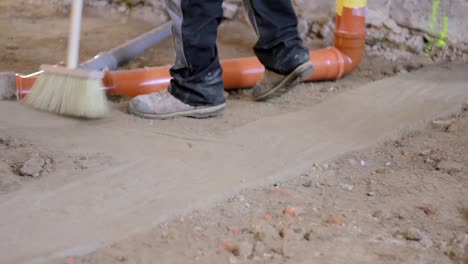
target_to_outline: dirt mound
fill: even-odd
[[[49,153],[33,145],[14,138],[0,132],[0,195],[18,190],[22,185],[38,178],[45,177],[54,169],[54,159]]]

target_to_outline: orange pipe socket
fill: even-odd
[[[315,67],[315,71],[308,81],[335,80],[348,74],[359,65],[364,53],[366,32],[365,27],[366,0],[337,0],[337,11],[335,37],[335,46],[310,52],[311,61]],[[142,94],[146,94],[166,89],[171,79],[169,72],[171,66],[163,66],[131,70],[111,71],[106,72],[103,82],[104,86],[108,88],[107,93],[124,95],[132,97]],[[253,87],[262,76],[264,72],[264,66],[254,57],[247,58],[231,59],[222,61],[224,86],[226,90],[248,88]],[[20,98],[24,97],[30,90],[35,80],[41,72],[25,76],[16,75],[17,94]]]

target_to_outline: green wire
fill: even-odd
[[[443,24],[442,31],[441,31],[438,43],[438,46],[442,47],[446,45],[446,41],[448,32],[448,18],[445,14],[442,19]]]

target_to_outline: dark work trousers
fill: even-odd
[[[222,0],[164,0],[166,8],[173,21],[173,39],[176,52],[176,61],[170,72],[172,77],[169,92],[184,103],[194,106],[205,106],[218,105],[224,103],[222,73],[216,43],[218,27],[223,17]],[[259,38],[254,48],[255,53],[265,68],[274,72],[285,75],[290,73],[298,66],[309,60],[309,54],[298,34],[297,27],[297,17],[290,0],[244,0],[244,5],[248,12],[250,20]]]

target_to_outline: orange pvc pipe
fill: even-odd
[[[337,14],[336,20],[335,41],[335,46],[310,52],[311,61],[315,67],[315,71],[307,81],[336,80],[348,74],[356,68],[360,63],[364,53],[366,32],[365,23],[365,15],[367,7],[352,8],[344,6],[342,9],[341,14]],[[142,94],[146,94],[166,89],[170,82],[171,78],[169,71],[171,66],[163,66],[161,67],[155,67],[130,70],[110,71],[106,72],[103,81],[104,86],[108,88],[107,92],[113,94],[119,94],[133,97]],[[257,58],[253,57],[245,58],[222,60],[224,86],[226,90],[249,88],[253,87],[258,80],[263,76],[264,68]],[[42,72],[38,72],[27,76],[16,75],[16,82],[18,94],[20,98],[27,94],[31,88],[35,80]],[[348,2],[344,0],[337,0],[339,3]]]

